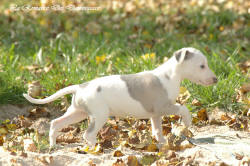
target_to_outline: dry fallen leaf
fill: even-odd
[[[91,159],[88,163],[88,166],[96,166],[96,165]]]
[[[206,109],[202,109],[198,111],[197,114],[198,119],[202,121],[206,121],[209,120],[208,115]]]
[[[30,115],[29,113],[28,118],[35,119],[42,117],[49,117],[50,115],[49,110],[48,112],[47,108],[41,107],[36,107],[38,108],[33,108],[35,109],[30,110]]]
[[[120,150],[116,150],[113,154],[113,157],[120,157],[125,155],[120,151]]]
[[[240,163],[241,166],[249,166],[250,164],[250,157],[246,156],[244,157],[243,157]]]
[[[53,69],[54,65],[52,64],[49,65],[44,67],[45,74],[46,73],[47,73],[52,70],[50,69]]]
[[[23,67],[23,69],[30,70],[28,71],[33,71],[33,72],[39,69],[39,66],[37,65],[33,65],[35,64]]]
[[[171,132],[171,126],[162,126],[163,135],[165,136],[169,133]]]
[[[90,147],[87,145],[82,148],[77,149],[77,152],[82,154],[86,154],[89,153],[87,154],[100,155],[102,152],[103,154],[103,149],[100,144],[98,144],[94,147]]]
[[[0,146],[3,146],[4,142],[4,136],[2,135],[0,135]]]
[[[250,83],[245,83],[247,84],[243,84],[240,89],[240,91],[244,94],[249,92],[250,90]]]
[[[222,114],[224,114],[224,112],[223,112],[218,108],[216,108],[210,112],[209,117],[209,123],[212,124],[218,125],[222,125],[223,123],[220,118]]]
[[[226,121],[231,120],[231,117],[229,116],[225,113],[226,114],[222,114],[220,118],[222,121]]]
[[[234,155],[237,160],[242,160],[244,156],[240,154],[235,152]]]
[[[180,88],[179,95],[176,100],[176,102],[181,103],[179,104],[183,104],[186,103],[188,99],[189,99],[191,95],[187,89],[187,88],[181,86]]]
[[[193,137],[193,134],[192,133],[186,126],[178,124],[174,124],[172,127],[171,133],[172,133],[177,136],[180,137],[184,136],[186,137],[190,137],[188,138]]]
[[[12,131],[17,129],[17,125],[15,124],[7,124],[5,125],[9,131]]]
[[[201,103],[196,99],[195,98],[192,102],[192,105],[197,106],[201,106]]]
[[[42,89],[42,88],[39,81],[34,81],[28,84],[28,94],[32,97],[36,97],[41,95]]]
[[[187,148],[191,148],[193,146],[185,139],[192,137],[193,137],[193,135],[191,131],[185,126],[180,124],[175,124],[171,126],[173,127],[172,128],[171,133],[168,134],[166,138],[166,143],[160,148],[160,152],[168,152],[168,150],[177,150],[175,151],[183,150]]]
[[[34,141],[31,139],[24,139],[23,142],[24,146],[24,150],[26,151],[35,152],[37,148],[36,147]]]
[[[69,143],[67,144],[80,142],[80,139],[70,132],[66,133],[65,133],[57,137],[56,141],[58,142],[56,143],[63,143],[61,142],[65,143]]]
[[[106,70],[107,73],[112,73],[112,61],[110,61]]]
[[[136,156],[128,156],[128,160],[127,165],[130,166],[142,166],[142,163],[141,165]]]
[[[248,60],[242,63],[239,63],[238,65],[241,70],[243,73],[247,73],[250,67],[250,60]]]
[[[116,162],[111,165],[113,166],[126,166],[122,159],[117,159],[117,161]]]
[[[160,158],[156,155],[150,154],[152,155],[144,155],[140,161],[142,164],[143,165],[150,165],[156,161],[156,160]]]
[[[0,134],[3,135],[4,135],[8,133],[8,131],[6,127],[0,127]]]
[[[36,157],[36,161],[37,160],[41,162],[45,165],[50,165],[53,160],[53,156],[38,156],[40,157]]]
[[[149,152],[158,152],[159,150],[156,144],[152,143],[152,144],[147,145],[149,146],[144,147],[145,150]]]
[[[125,5],[125,11],[129,13],[130,13],[136,10],[136,6],[132,1],[128,1]]]
[[[116,137],[117,133],[118,132],[111,127],[105,127],[101,129],[99,133],[100,133],[101,138],[105,140],[108,139],[112,139]]]

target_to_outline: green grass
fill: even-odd
[[[191,106],[192,99],[197,99],[202,103],[202,107],[211,109],[215,107],[219,107],[229,111],[238,112],[241,108],[241,104],[235,101],[236,91],[242,84],[248,81],[246,76],[237,67],[237,63],[242,62],[249,58],[250,46],[249,41],[250,35],[248,19],[250,14],[238,14],[232,11],[226,10],[222,10],[217,13],[211,11],[203,12],[202,8],[194,9],[189,8],[178,20],[173,19],[177,17],[175,11],[165,15],[166,19],[165,23],[157,23],[156,18],[161,15],[161,11],[155,11],[141,10],[136,16],[129,14],[124,17],[122,11],[112,12],[102,10],[97,12],[61,13],[57,13],[41,12],[33,15],[29,13],[16,12],[6,16],[0,11],[0,62],[3,72],[0,72],[0,104],[28,104],[21,95],[26,92],[28,83],[35,80],[39,80],[44,89],[42,96],[53,94],[56,90],[72,84],[78,84],[102,76],[114,74],[136,73],[145,70],[150,70],[156,67],[163,62],[163,57],[170,57],[174,51],[180,48],[190,46],[198,48],[207,56],[210,66],[219,78],[218,84],[210,87],[204,87],[190,83],[189,81],[184,81],[182,85],[186,86],[192,95],[187,104],[194,110],[201,108]],[[37,64],[40,70],[53,63],[53,69],[47,73],[44,72],[37,74],[26,69],[25,66]],[[97,22],[101,28],[101,32],[96,35],[91,34],[86,31],[86,25],[92,21]],[[147,53],[156,53],[156,58],[153,60],[143,60],[141,56]],[[106,61],[97,64],[96,56],[101,56],[106,55]],[[37,55],[40,49],[42,49],[43,64],[37,61]],[[112,63],[112,71],[107,71],[107,67]],[[233,26],[236,24],[240,24],[238,29]],[[137,36],[133,39],[131,35]],[[148,44],[151,48],[147,47]]]

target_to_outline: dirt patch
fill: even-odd
[[[0,109],[0,120],[13,119],[13,118],[18,116],[21,115],[28,116],[29,112],[28,111],[33,107],[31,106],[20,106],[20,107],[12,105],[3,105],[5,106],[1,106]]]

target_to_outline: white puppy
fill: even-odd
[[[71,105],[63,116],[52,121],[51,124],[49,138],[50,136],[50,146],[55,145],[58,132],[64,127],[90,117],[90,124],[84,135],[84,137],[90,145],[95,145],[96,141],[96,136],[99,131],[107,120],[109,116],[117,116],[121,117],[132,116],[140,119],[145,118],[150,118],[152,125],[152,133],[159,142],[164,142],[164,138],[162,134],[161,119],[162,115],[176,114],[181,115],[184,122],[187,126],[191,124],[191,116],[188,109],[186,107],[175,104],[176,98],[178,96],[180,84],[183,79],[188,79],[196,83],[204,85],[210,85],[217,82],[217,78],[209,68],[208,66],[206,57],[198,50],[194,48],[182,48],[174,53],[173,57],[163,64],[151,71],[146,71],[135,74],[123,75],[115,75],[98,78],[83,84],[70,86],[60,90],[48,98],[42,99],[34,99],[24,93],[24,97],[31,102],[37,104],[43,104],[51,102],[64,95],[73,93]]]

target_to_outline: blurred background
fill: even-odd
[[[27,90],[28,86],[32,81],[39,81],[43,88],[41,93],[38,97],[49,95],[59,89],[69,85],[84,82],[104,75],[132,73],[152,69],[168,59],[174,51],[183,47],[191,46],[201,50],[208,58],[210,67],[214,70],[220,81],[216,86],[204,88],[186,81],[183,84],[192,95],[186,101],[192,108],[201,107],[221,107],[231,111],[238,111],[244,103],[250,105],[247,96],[243,97],[240,90],[249,78],[250,32],[250,1],[244,0],[183,0],[179,1],[169,0],[90,0],[39,0],[1,0],[0,5],[0,104],[15,103],[26,103],[21,94]],[[195,99],[202,104],[196,105],[191,104]]]

